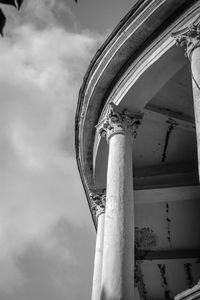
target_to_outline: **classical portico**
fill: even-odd
[[[92,291],[92,300],[149,300],[172,299],[199,299],[200,261],[200,191],[198,169],[200,170],[200,21],[200,1],[154,1],[139,1],[122,21],[95,56],[86,75],[80,94],[76,117],[76,140],[77,162],[97,233]]]

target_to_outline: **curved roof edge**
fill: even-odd
[[[126,22],[135,12],[139,12],[139,8],[141,8],[142,4],[144,4],[148,5],[149,2],[152,2],[152,0],[139,0],[117,25],[111,33],[106,40],[98,50],[92,59],[86,72],[84,76],[83,80],[79,93],[77,106],[75,118],[75,144],[76,158],[78,154],[79,147],[76,146],[80,143],[78,143],[78,133],[79,129],[78,124],[80,116],[80,112],[83,100],[84,100],[84,94],[86,87],[88,81],[93,72],[93,68],[96,62],[99,58],[107,46],[112,40],[120,30]]]
[[[169,24],[173,22],[178,17],[183,13],[183,11],[197,2],[197,0],[184,0],[180,1],[172,0],[139,0],[120,22],[95,55],[91,62],[85,75],[79,93],[78,101],[75,119],[75,147],[77,164],[83,185],[88,200],[89,208],[90,206],[90,201],[88,193],[90,188],[95,188],[92,184],[92,167],[87,162],[84,166],[81,160],[81,151],[85,151],[84,147],[81,143],[80,135],[82,127],[84,123],[91,97],[95,102],[95,106],[93,102],[93,108],[97,106],[96,110],[93,111],[95,116],[93,120],[89,124],[90,130],[86,133],[90,139],[89,144],[87,144],[87,150],[83,155],[91,158],[94,135],[94,130],[95,122],[97,123],[100,111],[105,102],[106,95],[110,94],[107,90],[113,86],[113,82],[118,76],[119,71],[121,71],[130,59],[130,53],[122,59],[120,68],[115,69],[109,81],[109,86],[105,88],[104,94],[101,95],[99,99],[94,98],[94,93],[90,91],[91,95],[86,98],[86,94],[91,87],[91,82],[100,64],[108,53],[116,39],[120,39],[125,29],[131,26],[129,25],[141,16],[148,19],[152,18],[156,25],[152,27],[152,32],[148,37],[148,31],[145,37],[139,40],[139,44],[133,53],[132,60],[138,56],[138,49],[143,51],[155,37],[155,33],[161,32],[166,27],[162,28],[160,26],[167,22]],[[121,48],[119,47],[113,55],[120,55]],[[154,20],[156,11],[161,20]],[[104,68],[103,72],[108,72],[108,63]],[[132,34],[130,34],[129,38],[125,39],[132,42]],[[109,62],[114,60],[112,55]],[[99,77],[95,80],[98,85]],[[146,8],[147,13],[143,13]],[[134,37],[138,34],[134,32]],[[105,76],[101,73],[99,76]],[[144,24],[140,25],[144,27]],[[94,217],[93,219],[95,224]]]

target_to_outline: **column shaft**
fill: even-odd
[[[94,300],[99,300],[100,298],[101,281],[102,267],[103,246],[104,232],[104,227],[105,213],[101,213],[98,217],[98,224],[97,228],[96,245],[95,254],[94,267],[93,278],[92,295],[91,299]]]
[[[200,16],[198,16],[196,20],[195,20],[190,24],[184,28],[176,32],[172,33],[172,38],[173,36],[176,40],[177,45],[184,46],[185,48],[185,55],[190,59],[191,63],[191,71],[192,79],[193,93],[194,107],[195,121],[196,129],[197,143],[198,157],[198,161],[199,177],[200,175]]]
[[[131,137],[123,133],[118,133],[111,136],[109,140],[109,152],[107,178],[107,189],[105,221],[104,238],[103,266],[102,273],[101,300],[116,300],[120,299],[129,300],[133,300],[134,292],[134,223],[133,200],[133,184],[132,161],[132,144]]]
[[[194,49],[191,54],[191,67],[192,79],[193,93],[194,107],[195,119],[196,131],[197,140],[198,160],[198,164],[199,176],[200,174],[200,47],[198,47]]]

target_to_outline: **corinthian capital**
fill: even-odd
[[[118,133],[128,134],[135,138],[137,134],[137,129],[141,123],[141,121],[143,114],[139,112],[135,113],[129,112],[128,110],[120,108],[113,103],[111,103],[110,105],[109,103],[109,108],[106,116],[105,117],[96,127],[98,131],[101,136],[106,137],[107,141],[108,141],[111,136]]]
[[[95,215],[97,219],[99,215],[105,212],[105,206],[106,198],[105,191],[103,192],[90,192],[89,196],[90,196],[91,209],[93,214],[94,215]]]
[[[194,49],[200,46],[200,18],[199,16],[196,20],[185,28],[176,32],[172,33],[171,36],[176,39],[176,44],[182,47],[182,46],[185,47],[185,53],[186,57],[191,58],[191,54]]]

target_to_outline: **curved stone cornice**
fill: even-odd
[[[141,120],[143,116],[143,114],[139,112],[135,113],[129,112],[128,110],[120,108],[113,103],[111,103],[110,105],[109,103],[109,108],[107,113],[104,119],[96,126],[97,130],[101,136],[107,138],[107,143],[112,135],[120,133],[123,134],[127,134],[130,136],[135,138],[137,134],[137,129],[141,123]]]
[[[200,46],[200,15],[197,19],[188,26],[185,28],[171,34],[174,39],[175,37],[177,45],[185,47],[185,55],[190,59],[191,59],[191,55],[193,50],[198,47]]]
[[[92,213],[96,218],[96,219],[103,213],[105,213],[105,209],[106,197],[105,191],[103,192],[90,192],[89,194],[91,205],[91,209]]]
[[[178,18],[184,14],[186,10],[197,6],[198,2],[194,0],[189,1],[185,0],[180,1],[168,0],[139,0],[119,24],[103,45],[98,51],[91,62],[80,89],[75,121],[75,139],[76,157],[79,171],[81,178],[87,197],[90,206],[89,191],[95,187],[93,172],[93,154],[95,134],[95,126],[98,122],[103,109],[114,88],[132,64],[136,64],[134,68],[137,68],[137,61],[139,61],[148,55],[149,50],[157,46],[157,42],[160,38],[164,31],[168,29],[171,25],[176,23]],[[93,217],[94,222],[97,221]]]

